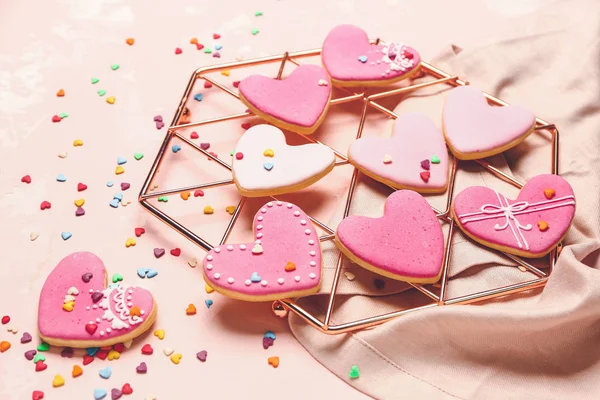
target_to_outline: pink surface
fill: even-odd
[[[100,259],[91,252],[76,252],[62,259],[48,277],[40,293],[38,324],[40,332],[45,337],[81,341],[101,341],[116,339],[136,329],[153,310],[154,302],[152,295],[145,289],[121,283],[117,285],[112,284],[106,289],[105,284],[106,268]],[[65,298],[71,288],[77,289],[78,293],[75,297],[73,310],[69,312],[62,309]],[[140,308],[140,316],[129,316],[129,310],[134,304]],[[96,331],[91,334],[84,328],[89,322],[96,325]],[[87,284],[82,278],[83,274],[93,274]],[[97,301],[93,301],[93,293],[101,293]]]
[[[420,54],[413,48],[397,44],[391,47],[390,55],[395,54],[388,58],[387,51],[394,42],[395,38],[381,38],[384,44],[375,45],[369,43],[369,38],[366,32],[357,26],[349,25],[339,25],[331,30],[323,44],[322,59],[324,65],[332,79],[340,81],[367,81],[390,80],[397,78],[410,72],[420,64]],[[359,57],[367,57],[366,62],[362,62]],[[406,60],[401,63],[401,59]]]
[[[509,199],[491,189],[479,186],[467,188],[457,195],[454,201],[453,209],[464,230],[474,236],[491,243],[534,254],[544,254],[551,250],[564,235],[569,228],[573,219],[575,210],[575,200],[572,188],[563,178],[553,175],[545,174],[534,177],[523,187],[516,200]],[[549,226],[546,231],[541,231],[537,225],[538,221],[545,221]],[[547,189],[554,189],[555,196],[548,200],[543,191]]]
[[[321,254],[319,237],[307,215],[295,205],[278,201],[265,204],[256,215],[253,224],[255,241],[251,243],[226,245],[217,247],[209,251],[203,262],[204,273],[211,286],[215,286],[247,296],[262,298],[269,297],[273,299],[287,297],[280,294],[313,289],[319,286],[321,274]],[[288,272],[284,269],[289,262],[293,263],[297,269]]]
[[[336,234],[339,241],[357,257],[378,269],[406,277],[427,278],[438,276],[441,268],[443,253],[443,236],[440,224],[430,206],[422,196],[415,192],[407,190],[399,190],[390,195],[385,202],[384,215],[377,219],[360,216],[351,216],[346,218],[339,224]]]
[[[480,90],[469,86],[464,86],[453,89],[447,96],[443,112],[443,122],[446,138],[455,149],[462,153],[472,153],[489,152],[495,154],[494,150],[518,139],[531,129],[535,120],[534,114],[524,108],[513,105],[505,107],[494,107],[489,105]]]
[[[351,146],[348,153],[353,163],[388,181],[393,182],[395,188],[409,188],[417,191],[422,190],[438,190],[446,187],[448,175],[448,155],[442,132],[437,127],[428,117],[417,113],[403,114],[395,121],[391,138],[362,138],[354,142]],[[441,163],[435,164],[431,163],[429,170],[430,176],[428,183],[421,179],[420,173],[426,170],[421,166],[421,161],[431,159],[434,155],[439,157]],[[385,154],[390,154],[393,160],[389,163],[383,163]]]
[[[252,75],[242,80],[239,86],[239,92],[245,97],[247,101],[260,111],[286,123],[303,127],[312,127],[318,122],[328,103],[331,93],[331,86],[328,75],[324,69],[315,65],[302,65],[294,70],[289,76],[280,80],[260,75]],[[319,84],[319,80],[324,80],[327,84]]]

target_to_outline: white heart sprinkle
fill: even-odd
[[[30,235],[30,239],[31,241],[35,241],[39,236],[39,233],[37,232],[31,232]]]
[[[13,325],[9,325],[7,328],[8,333],[9,332],[13,332],[11,333],[16,334],[18,331],[18,327],[17,327]]]
[[[252,253],[255,254],[261,254],[263,253],[263,249],[261,245],[259,244],[255,244],[252,249]]]
[[[67,294],[71,295],[75,295],[75,296],[79,294],[79,293],[78,289],[74,287],[70,287],[67,292]]]
[[[191,258],[193,259],[188,260],[188,265],[193,268],[197,266],[197,259],[195,258]]]
[[[383,159],[383,163],[386,164],[392,163],[393,160],[392,159],[391,155],[387,154],[385,154]]]
[[[326,80],[322,79],[321,79],[318,81],[318,85],[321,86],[328,86],[328,82]]]
[[[62,152],[64,153],[60,153],[59,152],[58,157],[63,159],[67,157],[68,153],[66,152]]]
[[[66,295],[64,299],[64,303],[66,303],[70,301],[75,301],[75,296],[71,295]]]
[[[353,281],[355,279],[355,275],[352,273],[348,271],[345,271],[344,274],[346,278],[350,281]]]
[[[174,350],[170,348],[165,348],[163,351],[163,353],[167,356],[169,356],[174,353]]]

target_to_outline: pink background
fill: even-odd
[[[20,333],[13,335],[0,325],[0,339],[12,342],[12,349],[0,355],[0,399],[30,398],[32,389],[44,390],[46,399],[93,398],[93,387],[110,389],[130,382],[136,399],[151,393],[162,399],[221,395],[226,398],[274,398],[283,394],[290,399],[335,397],[353,400],[365,397],[326,371],[292,337],[285,321],[274,318],[268,304],[246,304],[205,292],[200,268],[192,269],[186,263],[193,256],[201,262],[204,252],[161,224],[136,204],[136,197],[166,130],[156,131],[152,117],[163,114],[167,126],[192,71],[201,66],[232,61],[238,56],[253,57],[318,47],[331,27],[341,23],[357,23],[375,36],[392,38],[414,45],[427,61],[454,41],[466,45],[476,39],[469,33],[499,24],[516,11],[514,0],[501,7],[491,2],[453,2],[432,13],[428,5],[396,0],[381,1],[377,8],[368,8],[369,2],[337,1],[264,1],[194,2],[187,0],[159,2],[112,0],[60,0],[43,2],[28,0],[0,4],[0,188],[2,259],[0,266],[0,316],[9,314]],[[120,272],[127,282],[142,284],[153,292],[159,305],[159,317],[153,329],[164,328],[167,336],[162,342],[150,334],[142,336],[117,361],[94,361],[78,379],[71,378],[72,365],[81,365],[81,357],[61,358],[57,352],[47,353],[48,370],[38,373],[22,353],[38,344],[35,337],[38,294],[46,276],[62,257],[77,250],[90,250],[102,258],[110,273]],[[216,243],[229,217],[223,207],[237,203],[238,196],[232,186],[210,191],[203,198],[191,198],[185,203],[177,195],[161,206]],[[208,180],[227,179],[228,173],[184,147],[179,154],[168,153],[169,177],[156,180],[161,189]],[[340,199],[351,168],[342,167],[312,189],[313,196],[297,200],[306,212],[326,221]],[[238,122],[196,130],[225,161],[236,137],[243,133]],[[197,105],[192,99],[194,116],[224,115],[244,110],[242,106],[217,94],[213,87]],[[123,193],[131,205],[114,209],[108,205],[120,182],[130,182],[131,188]],[[221,59],[212,58],[188,43],[192,36],[207,46],[222,43]],[[142,281],[135,272],[140,266],[159,270],[158,277]],[[174,365],[161,351],[167,346],[184,355],[180,365]],[[262,336],[269,329],[278,335],[274,346],[268,350],[262,349]],[[134,248],[124,247],[138,225],[147,229]],[[260,201],[250,203],[239,222],[247,227]],[[86,216],[75,217],[74,199],[85,198]],[[459,24],[453,23],[465,9],[486,19],[471,18]],[[118,155],[127,158],[124,175],[114,175]],[[231,87],[233,81],[243,78],[241,71],[233,71],[230,77],[216,76]],[[105,382],[97,371],[108,364],[113,368],[113,376]],[[54,374],[62,374],[66,386],[54,390],[51,385]],[[25,330],[35,335],[32,344],[20,345],[19,339]],[[152,356],[141,356],[140,347],[150,342],[156,351]],[[137,375],[134,368],[143,360],[149,365],[147,375]],[[269,356],[279,356],[282,362],[277,370],[266,364]],[[194,317],[184,315],[188,303],[194,303],[199,311]],[[156,247],[164,247],[168,254],[156,260],[151,251]],[[59,123],[51,123],[52,115],[67,112],[70,116]],[[208,350],[207,363],[196,361],[195,352]],[[215,207],[215,215],[205,217],[201,211],[206,204]],[[39,206],[44,199],[53,203],[50,210],[40,211]],[[177,259],[167,252],[179,246],[183,253]],[[68,242],[60,238],[62,230],[74,233]],[[232,236],[232,241],[247,239],[247,231]],[[520,7],[527,11],[538,3],[529,0]],[[33,177],[30,185],[19,182],[26,173]],[[88,184],[88,190],[77,193],[77,182]],[[104,102],[107,96],[117,96],[114,106]],[[59,184],[55,179],[60,172],[69,179]],[[146,154],[140,162],[132,157],[137,151]],[[127,37],[136,38],[134,47],[124,44]],[[29,233],[39,231],[39,238],[31,243]],[[206,310],[204,299],[214,299],[214,305]],[[54,95],[61,87],[67,94],[61,99]],[[104,99],[95,94],[100,88],[108,91]],[[74,139],[82,139],[83,147],[72,147]],[[221,33],[222,39],[212,40],[212,32]],[[276,67],[270,66],[264,72],[274,75]],[[121,64],[117,72],[109,68],[113,63]],[[101,79],[95,86],[90,83],[92,76]],[[255,37],[249,32],[255,27],[261,31]],[[182,55],[173,54],[176,47],[184,49]],[[105,187],[108,180],[115,182],[114,188]],[[66,160],[56,156],[68,151]],[[433,26],[445,35],[436,35]],[[253,16],[260,9],[262,17]]]

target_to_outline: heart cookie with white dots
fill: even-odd
[[[255,241],[250,243],[221,245],[209,251],[203,262],[203,273],[205,281],[218,292],[233,298],[249,301],[269,301],[290,297],[300,297],[314,293],[319,290],[321,279],[321,253],[319,237],[308,216],[295,204],[275,201],[265,204],[255,215],[253,227]]]
[[[234,181],[240,193],[247,197],[257,197],[290,193],[311,185],[326,175],[334,168],[335,156],[332,150],[326,146],[319,144],[309,144],[297,146],[288,146],[283,131],[273,126],[264,124],[254,126],[246,131],[237,144],[234,152],[232,173]]]
[[[52,345],[76,348],[101,347],[129,341],[145,332],[155,321],[157,313],[157,306],[151,293],[140,287],[118,283],[107,286],[107,272],[103,263],[95,254],[88,252],[75,252],[62,259],[47,278],[41,290],[38,314],[38,330],[42,339]]]

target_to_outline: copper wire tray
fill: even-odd
[[[454,221],[451,215],[450,207],[453,196],[458,160],[454,158],[449,173],[449,183],[445,210],[433,209],[442,223],[450,224],[445,244],[442,275],[439,284],[433,285],[409,284],[432,300],[426,305],[387,313],[341,324],[331,324],[337,289],[342,269],[342,253],[338,256],[333,283],[330,291],[325,318],[320,320],[302,307],[293,299],[283,299],[273,302],[272,309],[277,316],[285,317],[290,310],[320,331],[329,334],[339,334],[371,327],[412,312],[439,306],[473,303],[543,287],[546,283],[559,255],[562,244],[558,245],[548,256],[548,270],[542,271],[521,258],[501,252],[497,252],[512,260],[534,275],[535,279],[447,299],[448,273],[454,229]],[[147,211],[194,243],[207,251],[213,248],[211,244],[150,203],[149,199],[200,189],[204,189],[233,184],[233,180],[229,179],[168,190],[151,192],[149,188],[159,169],[172,139],[177,138],[231,172],[231,165],[208,152],[181,134],[178,130],[254,116],[250,111],[196,122],[191,121],[191,113],[186,107],[196,80],[208,81],[217,88],[238,99],[239,95],[207,75],[212,73],[272,63],[281,63],[276,79],[280,79],[287,62],[299,66],[302,59],[321,55],[321,49],[315,49],[206,67],[197,69],[191,76],[172,121],[141,190],[138,201]],[[342,89],[343,97],[331,98],[330,106],[351,102],[362,102],[362,111],[356,135],[357,139],[361,137],[367,113],[370,107],[396,120],[398,114],[378,104],[377,100],[408,93],[421,88],[441,84],[456,86],[469,84],[423,61],[419,77],[428,76],[434,78],[426,82],[370,94]],[[559,132],[554,125],[537,117],[535,132],[550,134],[552,142],[551,174],[558,174]],[[520,189],[524,184],[482,160],[461,162],[476,162],[497,177]],[[218,245],[223,245],[227,240],[247,199],[242,196]],[[348,216],[359,172],[354,168],[345,204],[344,217]],[[321,242],[334,240],[335,230],[311,217],[312,222],[326,233],[320,237]],[[332,148],[337,158],[335,166],[349,164],[346,155]],[[508,103],[486,93],[489,104],[504,106]],[[322,143],[308,136],[300,135],[308,142]]]

